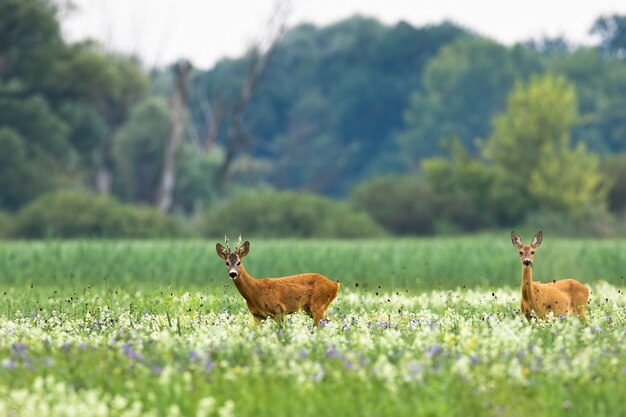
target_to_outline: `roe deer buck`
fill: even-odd
[[[241,245],[241,236],[233,253],[228,245],[228,237],[225,238],[226,248],[217,242],[216,250],[219,257],[225,260],[228,272],[238,290],[246,301],[248,308],[257,322],[270,317],[281,320],[285,314],[289,314],[302,310],[311,316],[318,327],[328,307],[338,294],[339,284],[317,273],[307,273],[279,278],[272,278],[256,279],[249,275],[242,264],[242,259],[249,253],[250,245],[247,240]]]
[[[564,279],[547,283],[533,281],[532,272],[535,249],[541,245],[543,232],[539,231],[534,237],[530,245],[524,245],[520,236],[513,230],[511,237],[513,244],[518,248],[522,264],[521,303],[521,310],[530,322],[533,312],[536,317],[546,320],[548,313],[552,312],[556,316],[574,314],[578,315],[583,322],[587,324],[586,305],[589,293],[588,287],[573,279]]]

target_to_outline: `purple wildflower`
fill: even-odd
[[[25,344],[19,343],[13,343],[11,347],[12,347],[12,356],[22,358],[26,357],[26,353],[27,347]]]
[[[326,352],[326,357],[331,359],[338,358],[342,357],[343,356],[337,349],[335,345],[332,345]]]
[[[207,373],[212,371],[215,367],[215,362],[210,359],[208,359],[204,367],[204,371],[207,372]]]
[[[143,359],[143,355],[139,352],[134,351],[131,344],[129,343],[125,343],[122,348],[123,352],[129,359],[138,361],[142,361]]]
[[[429,358],[433,358],[437,356],[443,352],[443,348],[439,345],[435,344],[431,346],[425,351],[425,356]]]
[[[414,373],[418,373],[423,371],[424,370],[424,366],[422,364],[414,363],[416,362],[411,362],[408,366],[409,370]]]

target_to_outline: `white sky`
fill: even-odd
[[[107,49],[140,55],[146,66],[163,66],[181,58],[189,59],[199,68],[210,68],[220,57],[241,55],[263,32],[276,0],[72,0],[78,9],[63,17],[63,31],[68,40],[74,41],[89,37],[99,40]],[[417,26],[449,20],[503,43],[509,44],[543,36],[563,36],[575,43],[593,43],[588,32],[596,18],[603,14],[626,14],[626,0],[537,0],[514,1],[500,0],[438,0],[432,1],[404,0],[293,0],[290,26],[304,21],[324,25],[358,14],[374,17],[390,25],[403,19]]]

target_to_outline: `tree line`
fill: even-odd
[[[184,61],[148,72],[137,59],[108,52],[95,42],[68,43],[61,35],[59,4],[45,0],[5,0],[0,7],[0,235],[19,236],[72,235],[144,237],[218,232],[220,219],[228,219],[228,227],[246,223],[254,234],[278,230],[276,212],[301,236],[332,236],[333,224],[352,224],[370,235],[444,233],[483,230],[533,222],[562,230],[607,235],[624,228],[626,195],[626,16],[600,16],[590,30],[600,41],[593,47],[574,46],[565,39],[536,39],[508,47],[449,22],[417,28],[405,22],[389,25],[357,16],[326,27],[304,24],[282,31],[266,49],[256,47],[237,59],[223,59],[209,70],[194,69]],[[320,210],[326,223],[298,207],[300,200]],[[342,237],[362,235],[345,229]],[[108,228],[98,224],[109,215]],[[83,227],[69,227],[82,219]],[[128,225],[145,225],[141,231]]]

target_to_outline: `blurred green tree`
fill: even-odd
[[[595,21],[590,33],[599,35],[601,39],[600,44],[601,49],[607,54],[619,57],[620,58],[626,58],[626,15],[616,15],[602,16]]]
[[[626,104],[626,61],[602,56],[596,48],[581,48],[568,55],[551,56],[547,61],[548,69],[552,73],[564,75],[575,87],[580,116],[579,121],[573,128],[572,137],[575,143],[581,142],[586,144],[591,151],[599,153],[623,152],[626,148],[626,117],[622,110]]]
[[[155,205],[162,172],[165,149],[169,126],[168,106],[164,98],[151,97],[143,101],[131,110],[127,123],[120,129],[114,150],[115,166],[115,191],[126,201],[136,201],[151,205]]]
[[[468,152],[457,138],[446,141],[445,148],[449,153],[449,157],[434,157],[423,161],[423,167],[426,179],[435,192],[435,212],[437,216],[435,223],[437,231],[443,232],[463,230],[468,231],[473,231],[490,227],[496,225],[493,207],[493,192],[495,180],[495,174],[490,166],[486,165],[483,159]]]
[[[609,155],[604,157],[601,164],[601,169],[605,176],[612,181],[608,192],[608,207],[611,212],[622,216],[626,216],[626,152],[614,155]]]
[[[218,150],[210,152],[199,152],[197,147],[188,143],[184,143],[180,150],[178,157],[177,170],[177,179],[174,194],[174,211],[188,213],[199,213],[204,208],[214,205],[219,199],[223,197],[216,188],[214,179],[217,172],[222,163],[223,153]]]
[[[583,143],[571,148],[571,131],[578,118],[575,90],[561,75],[533,76],[528,83],[518,83],[508,98],[506,111],[493,119],[494,131],[484,144],[484,155],[496,171],[496,180],[494,186],[494,197],[499,203],[501,223],[507,224],[520,221],[527,212],[542,208],[572,215],[576,215],[605,205],[607,191],[604,179],[599,169],[599,160],[597,156],[589,153]]]
[[[472,153],[476,153],[475,139],[488,136],[490,130],[489,121],[493,113],[504,108],[507,95],[517,79],[525,79],[530,73],[543,70],[538,53],[519,45],[512,48],[508,48],[486,39],[478,38],[461,38],[445,46],[424,68],[423,87],[412,94],[408,109],[404,112],[405,129],[395,137],[402,155],[409,167],[417,168],[421,159],[442,153],[439,147],[439,139],[453,136],[458,137],[463,146]]]
[[[70,177],[76,182],[93,182],[97,171],[112,170],[111,152],[116,131],[125,120],[131,106],[147,92],[148,80],[138,63],[131,59],[102,52],[99,46],[91,42],[68,44],[62,40],[58,19],[60,3],[46,0],[7,0],[0,3],[0,124],[20,136],[22,155],[15,159],[26,164],[21,168],[16,168],[12,175],[31,173],[29,177],[17,176],[21,183],[21,190],[18,196],[7,188],[0,190],[0,202],[11,209],[16,209],[37,194],[68,183]],[[13,135],[11,143],[18,143]],[[110,181],[110,173],[104,176]]]
[[[398,155],[390,150],[395,147],[392,134],[402,126],[402,113],[407,104],[410,93],[420,87],[422,68],[447,42],[467,34],[464,30],[450,23],[416,28],[404,22],[389,27],[373,19],[354,17],[330,26],[318,28],[312,25],[301,25],[287,32],[275,51],[271,62],[242,122],[246,131],[254,133],[247,153],[262,162],[259,171],[250,171],[247,176],[283,189],[304,189],[331,195],[343,195],[357,182],[375,172],[398,172],[399,165],[386,163]],[[219,114],[220,102],[232,103],[236,98],[237,88],[245,77],[250,57],[246,55],[240,59],[223,59],[211,71],[197,73],[192,81],[194,95],[190,111],[194,124],[199,132],[211,131],[212,118],[205,115],[203,97],[212,97],[213,114]],[[222,120],[215,142],[223,145],[227,132],[228,120]],[[332,158],[310,158],[322,154],[333,155]]]
[[[46,192],[68,181],[75,159],[73,149],[68,140],[68,127],[50,108],[45,100],[40,96],[31,96],[18,100],[0,96],[0,147],[3,160],[0,169],[0,206],[10,210],[15,210],[41,192]]]
[[[91,147],[88,145],[96,140],[96,165],[90,174],[95,177],[95,186],[101,193],[110,193],[112,185],[114,166],[113,151],[118,130],[125,122],[132,107],[147,93],[149,80],[137,61],[125,57],[102,53],[95,44],[87,42],[66,46],[62,52],[53,60],[46,88],[52,98],[58,100],[72,100],[87,104],[98,110],[99,120],[92,120],[95,135],[81,136],[88,144],[80,147]],[[103,121],[106,126],[106,134],[102,135],[97,126]]]
[[[49,70],[49,66],[45,65],[50,56],[55,55],[63,45],[57,15],[57,7],[54,2],[38,0],[3,0],[0,5],[0,80],[3,94],[22,94],[29,91],[31,86],[36,86],[45,76]]]

